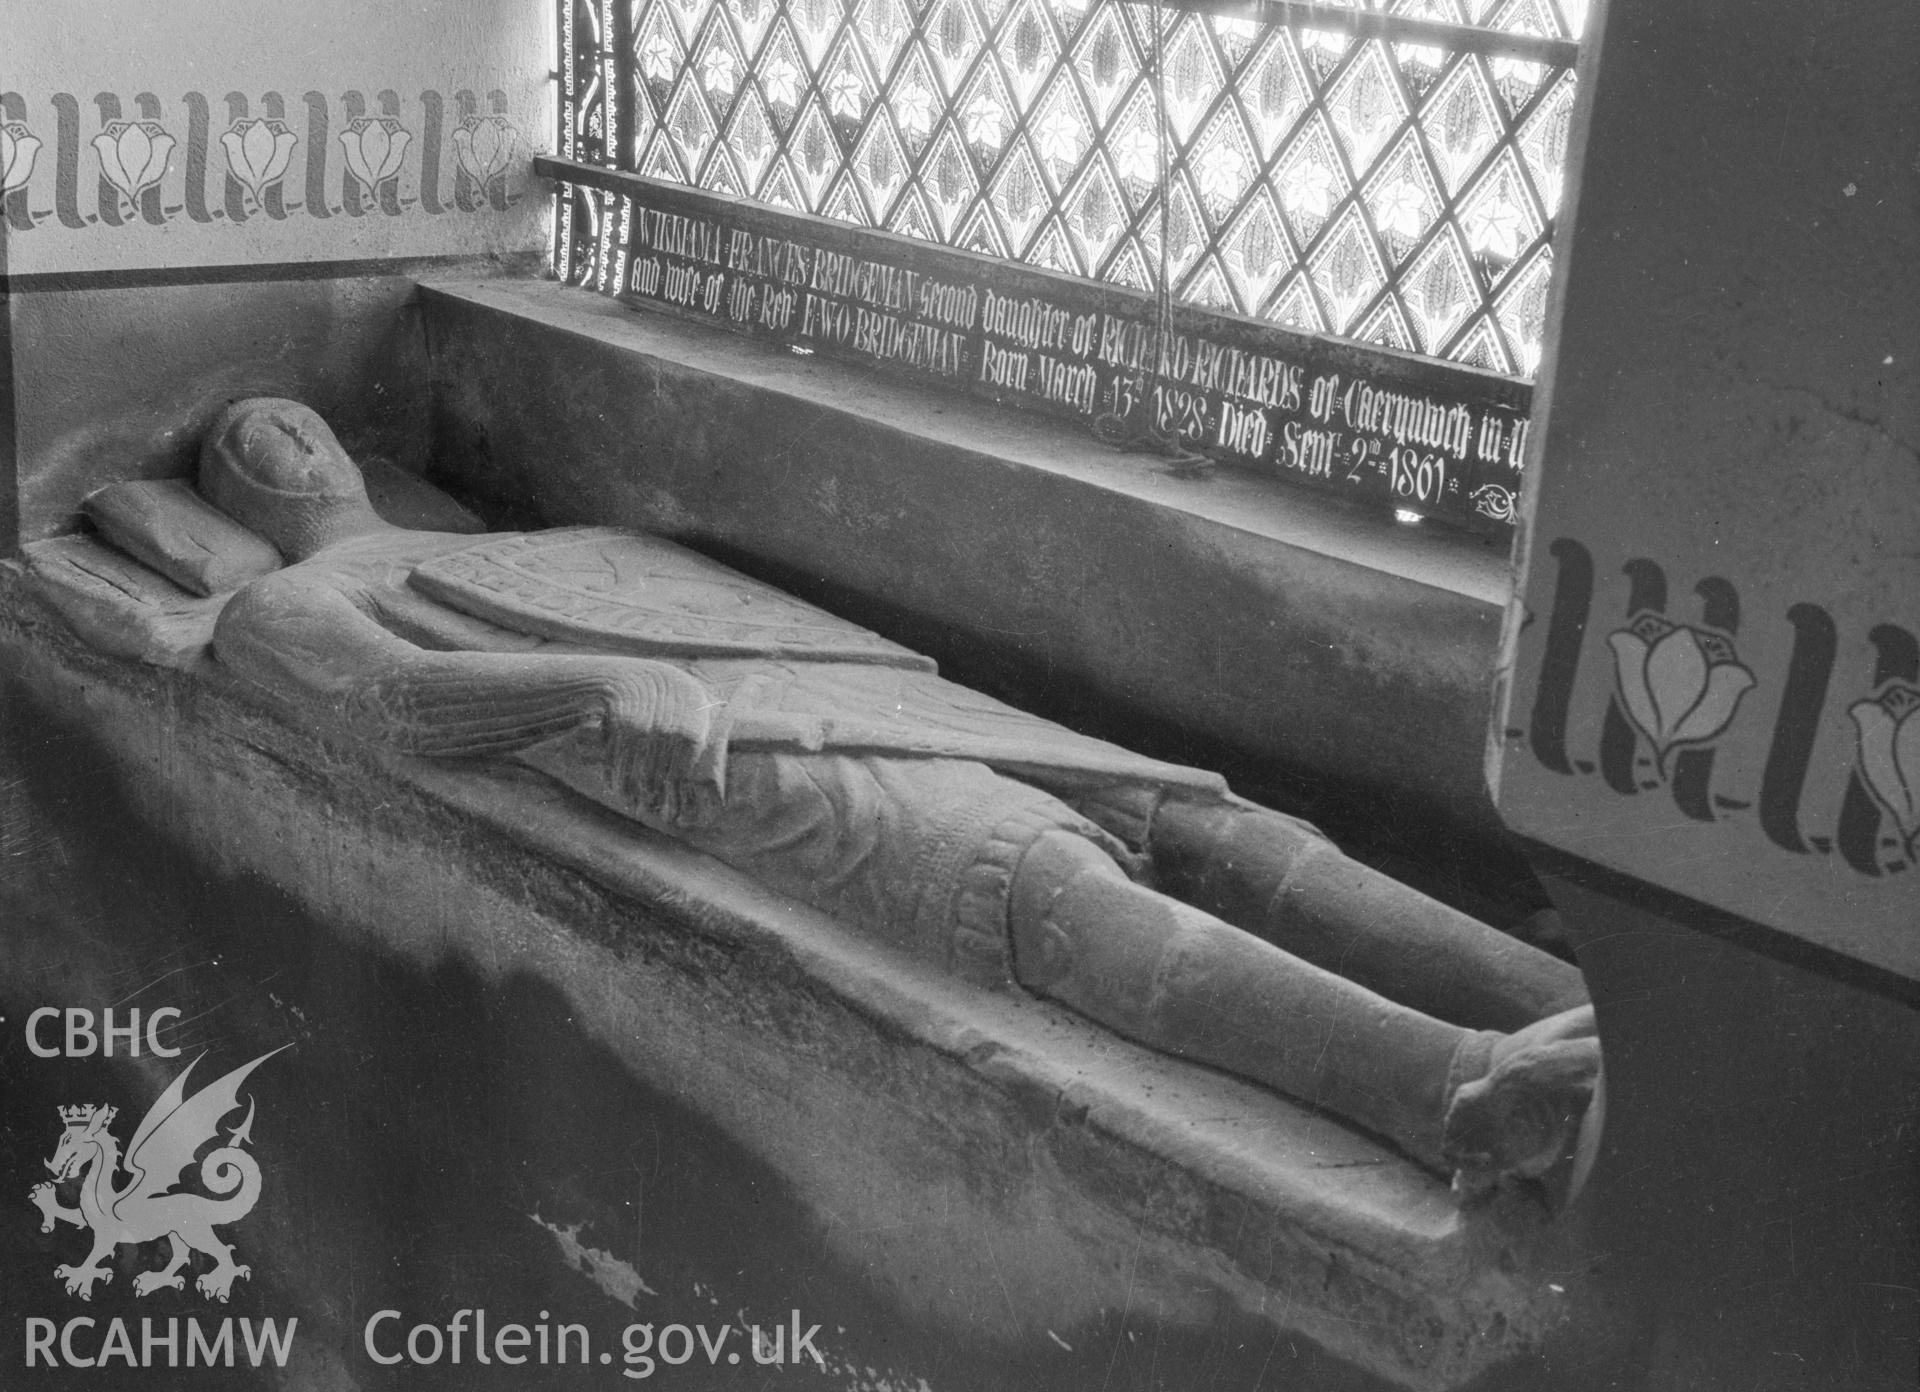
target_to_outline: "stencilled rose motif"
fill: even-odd
[[[354,119],[339,136],[348,168],[369,198],[374,197],[379,185],[398,176],[412,135],[394,117],[374,116]]]
[[[281,179],[285,174],[298,139],[283,121],[264,118],[243,118],[235,121],[221,139],[230,172],[258,201],[267,187]]]
[[[19,122],[0,123],[0,194],[10,193],[16,189],[25,187],[32,174],[36,159],[43,142],[33,135],[27,126]]]
[[[129,121],[117,120],[109,123],[91,143],[99,159],[103,177],[130,202],[136,201],[141,193],[158,184],[165,173],[175,140],[156,120]]]
[[[517,128],[503,115],[471,116],[461,121],[450,136],[460,166],[475,183],[484,188],[494,179],[504,174],[510,164],[518,133]]]
[[[1675,623],[1658,614],[1643,612],[1608,638],[1615,657],[1619,694],[1630,719],[1652,745],[1663,776],[1669,752],[1679,747],[1702,744],[1718,736],[1731,722],[1743,694],[1756,683],[1752,672],[1739,662],[1730,640],[1716,632]]]
[[[1898,681],[1888,684],[1875,698],[1857,702],[1848,709],[1857,729],[1859,769],[1866,786],[1897,828],[1903,849],[1910,860],[1920,854],[1920,688]]]

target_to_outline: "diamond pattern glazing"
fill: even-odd
[[[1187,302],[1527,378],[1537,367],[1574,79],[1571,69],[1506,56],[1111,0],[604,0],[630,42],[631,111],[607,162],[654,177],[1144,290],[1155,289],[1163,252],[1174,296]],[[1378,0],[1364,7],[1398,16],[1564,39],[1577,38],[1586,7],[1578,0]],[[1152,73],[1157,51],[1164,69],[1165,147]]]

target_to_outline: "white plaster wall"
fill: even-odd
[[[552,120],[550,5],[538,0],[100,0],[87,4],[8,1],[0,50],[0,109],[7,135],[0,147],[0,230],[9,274],[23,275],[530,251],[545,245],[546,206],[531,182],[529,156],[548,144]]]

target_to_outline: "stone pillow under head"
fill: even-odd
[[[84,500],[81,507],[107,541],[189,591],[206,597],[225,593],[283,566],[279,552],[262,538],[215,509],[181,479],[123,481],[95,491]]]

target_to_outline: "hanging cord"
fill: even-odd
[[[1166,110],[1165,37],[1166,24],[1164,0],[1153,0],[1153,41],[1151,53],[1159,183],[1159,239],[1152,328],[1149,344],[1149,369],[1134,374],[1135,400],[1126,416],[1111,410],[1096,417],[1091,426],[1095,438],[1120,450],[1154,453],[1168,458],[1171,473],[1193,476],[1211,469],[1214,461],[1186,446],[1176,431],[1161,429],[1155,420],[1155,403],[1165,382],[1165,361],[1173,338],[1173,305],[1170,268],[1170,190],[1173,153],[1169,119]]]

